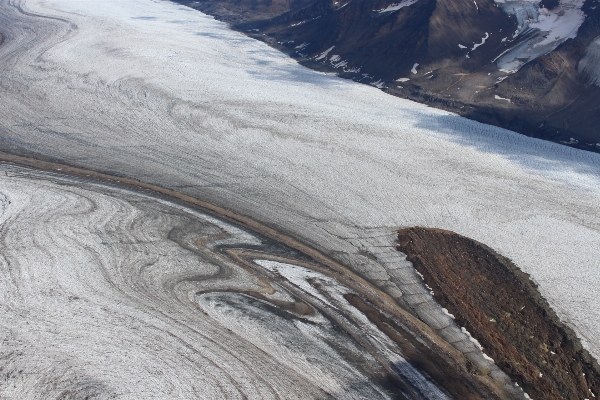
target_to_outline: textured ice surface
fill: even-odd
[[[261,240],[233,226],[203,214],[145,196],[20,169],[0,167],[0,183],[0,395],[4,399],[96,398],[149,399],[224,399],[335,398],[344,399],[389,398],[389,393],[378,382],[388,364],[394,365],[406,381],[416,388],[417,398],[447,399],[446,395],[403,358],[398,347],[341,296],[352,291],[328,277],[294,265],[283,264],[295,283],[305,282],[311,294],[319,296],[321,290],[302,280],[306,274],[323,281],[325,293],[336,297],[319,309],[333,308],[338,322],[343,318],[347,331],[320,312],[305,318],[277,308],[274,303],[248,295],[264,287],[258,277],[209,249],[217,245],[244,246],[261,244]],[[285,300],[307,298],[303,293],[293,293],[279,285],[269,297]],[[365,349],[355,339],[358,333],[362,339],[373,342],[375,351]],[[200,237],[204,246],[193,245]]]
[[[435,327],[458,336],[450,318],[437,307],[410,265],[394,249],[394,228],[417,225],[448,229],[483,242],[513,260],[523,271],[531,273],[558,314],[577,331],[593,354],[600,355],[600,156],[529,138],[381,93],[378,89],[308,70],[267,46],[228,29],[225,25],[193,10],[167,2],[144,0],[29,0],[21,3],[28,12],[56,16],[57,20],[22,14],[5,2],[0,3],[0,18],[8,38],[0,50],[0,126],[3,148],[36,152],[83,166],[139,178],[191,194],[261,220],[312,245],[354,269],[399,300],[413,306],[419,316]]]

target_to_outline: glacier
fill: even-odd
[[[211,17],[167,1],[137,0],[4,0],[0,2],[0,26],[7,37],[0,49],[0,149],[14,153],[42,156],[94,170],[137,179],[170,188],[247,215],[320,250],[377,285],[440,332],[454,323],[435,303],[408,262],[394,249],[395,229],[415,225],[448,229],[486,244],[509,258],[539,284],[540,290],[563,321],[573,328],[591,354],[600,357],[600,156],[527,137],[495,127],[488,126],[386,94],[377,89],[304,68],[280,52],[234,31]]]

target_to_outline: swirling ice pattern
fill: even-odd
[[[343,299],[342,294],[353,292],[334,280],[307,268],[268,260],[256,260],[256,268],[279,278],[269,281],[254,271],[229,261],[218,248],[260,248],[261,239],[220,220],[166,202],[107,187],[82,188],[82,183],[10,168],[0,178],[0,398],[23,399],[72,398],[199,398],[214,399],[329,398],[387,398],[389,388],[383,387],[386,363],[400,365],[418,397],[446,398],[442,391],[406,363],[395,345]],[[305,305],[299,312],[286,311],[280,304]],[[359,330],[367,345],[354,340],[351,329]]]

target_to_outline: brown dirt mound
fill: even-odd
[[[510,261],[483,244],[449,231],[429,228],[412,227],[400,230],[398,249],[408,255],[408,259],[423,276],[426,284],[434,290],[434,299],[454,315],[458,324],[465,327],[481,344],[488,355],[534,399],[592,399],[600,390],[600,366],[582,346],[573,331],[562,323],[538,291],[536,284]]]

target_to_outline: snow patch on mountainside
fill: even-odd
[[[416,3],[419,0],[405,0],[398,3],[391,4],[391,5],[383,9],[379,10],[373,10],[376,12],[382,13],[386,13],[396,11],[409,6]]]
[[[551,10],[540,7],[540,2],[533,0],[522,0],[514,1],[496,0],[507,14],[515,16],[518,23],[518,29],[512,36],[511,41],[526,37],[526,39],[520,42],[500,57],[498,57],[497,64],[500,69],[515,72],[524,64],[553,50],[568,39],[576,37],[579,28],[583,22],[585,15],[581,9],[585,0],[564,0],[555,8]]]
[[[472,47],[471,51],[473,51],[484,44],[489,37],[489,33],[487,31],[482,39],[481,43],[474,43],[473,47]],[[460,48],[460,45],[459,46]]]
[[[321,60],[327,57],[329,53],[333,50],[335,46],[331,46],[331,47],[323,52],[317,57],[314,59],[317,61]]]
[[[597,86],[600,86],[600,35],[590,44],[586,50],[586,53],[582,60],[580,61],[578,69],[580,73],[587,77],[589,83],[591,83]]]

